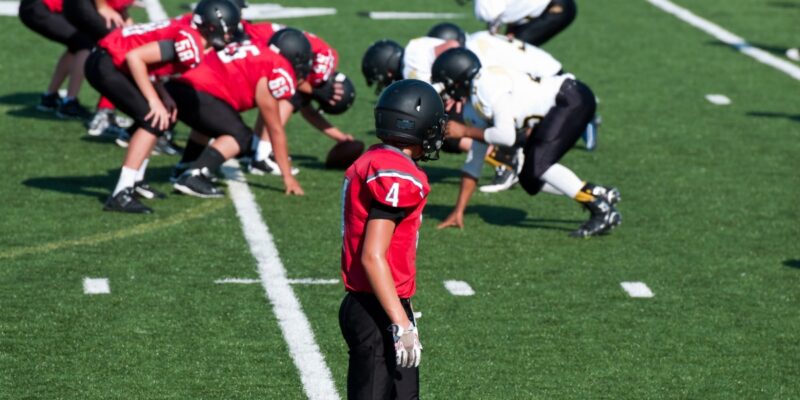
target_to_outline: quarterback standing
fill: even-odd
[[[347,292],[340,307],[339,317],[342,333],[349,348],[348,399],[419,399],[419,366],[422,348],[420,344],[410,300],[416,290],[416,252],[423,209],[430,189],[426,175],[417,165],[417,161],[437,160],[446,121],[443,103],[436,92],[429,84],[416,80],[404,80],[386,87],[375,108],[376,133],[382,143],[372,147],[346,171],[343,188],[343,242],[341,264],[343,281]]]

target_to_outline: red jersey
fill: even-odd
[[[183,75],[180,79],[188,83],[196,89],[210,94],[224,101],[239,112],[249,110],[255,106],[255,99],[256,87],[260,79],[266,77],[269,89],[274,98],[279,100],[291,98],[295,93],[296,81],[293,69],[288,61],[265,45],[261,46],[245,41],[208,55],[200,66]]]
[[[413,160],[395,147],[380,144],[372,147],[354,162],[346,171],[343,189],[343,243],[341,261],[342,277],[347,291],[374,293],[361,262],[361,253],[367,220],[372,205],[376,202],[391,207],[404,209],[406,215],[396,226],[386,256],[399,298],[409,298],[414,295],[416,287],[415,280],[416,272],[415,259],[422,214],[430,189],[426,175]]]
[[[119,12],[123,12],[124,11],[131,6],[134,2],[134,0],[107,0],[107,3],[110,7]]]
[[[127,67],[125,58],[128,52],[143,45],[153,42],[165,40],[174,41],[175,57],[174,61],[148,65],[148,71],[155,76],[165,76],[179,74],[189,70],[198,65],[204,56],[202,37],[198,31],[174,20],[164,20],[155,22],[132,25],[127,27],[115,29],[100,41],[98,45],[106,50],[110,55],[115,66],[120,70],[127,71]]]
[[[311,71],[306,79],[313,87],[319,87],[331,77],[338,64],[338,53],[326,42],[314,34],[307,32],[303,32],[311,45],[313,61]],[[242,26],[244,31],[252,40],[267,43],[275,32],[286,27],[279,24],[267,22],[253,23],[242,21]]]
[[[55,13],[62,13],[63,11],[63,0],[43,0],[44,5],[52,12]]]

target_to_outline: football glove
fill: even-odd
[[[393,335],[396,357],[396,366],[406,368],[414,368],[418,367],[420,363],[422,346],[419,340],[418,332],[413,322],[405,329],[398,325],[394,324],[389,328]]]

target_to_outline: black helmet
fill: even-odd
[[[376,82],[376,93],[380,93],[383,88],[395,81],[402,79],[402,62],[404,50],[399,44],[391,40],[384,39],[376,42],[369,47],[365,53],[362,60],[362,71],[366,79],[368,87]]]
[[[438,159],[438,153],[443,141],[443,136],[447,120],[445,110],[441,99],[432,86],[425,82],[413,79],[408,79],[393,83],[384,90],[379,99],[374,111],[377,137],[385,142],[410,145],[415,144],[421,145],[424,154],[418,159],[424,161]]]
[[[439,38],[445,40],[454,40],[458,41],[461,46],[464,46],[466,39],[466,34],[460,27],[455,24],[447,22],[442,22],[432,27],[427,34],[428,38],[429,37]]]
[[[233,40],[236,35],[241,18],[241,14],[240,10],[232,1],[226,0],[202,0],[197,5],[193,13],[193,22],[201,34],[216,50],[220,50]]]
[[[355,88],[353,82],[344,74],[340,72],[336,72],[331,79],[330,79],[321,86],[312,90],[312,97],[319,102],[320,107],[325,113],[333,115],[341,114],[348,110],[353,105],[355,98]],[[343,91],[339,100],[334,100],[334,85],[337,83],[341,84]],[[335,104],[330,104],[332,100]]]
[[[273,34],[268,43],[271,48],[283,56],[292,64],[296,76],[298,80],[306,78],[311,69],[313,59],[312,56],[311,45],[304,33],[299,30],[292,28],[284,28]]]
[[[456,100],[469,96],[472,79],[477,75],[481,68],[481,64],[477,56],[473,53],[465,48],[460,47],[448,49],[436,58],[431,69],[431,81],[434,83],[443,83],[446,95]]]

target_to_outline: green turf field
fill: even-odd
[[[642,0],[580,1],[576,23],[544,47],[597,93],[603,122],[598,150],[590,153],[578,146],[562,160],[583,178],[621,188],[623,224],[610,235],[584,241],[566,236],[588,216],[569,200],[544,194],[531,198],[520,188],[497,194],[476,194],[468,211],[465,230],[436,231],[435,227],[448,213],[457,195],[461,156],[447,155],[425,166],[433,183],[418,251],[418,293],[415,299],[425,351],[420,372],[425,399],[631,398],[800,399],[800,188],[800,81],[751,59]],[[0,45],[0,195],[0,399],[212,398],[293,399],[305,397],[298,373],[262,285],[214,284],[220,278],[258,279],[259,275],[232,203],[171,195],[167,200],[147,202],[157,210],[150,217],[102,213],[100,207],[116,181],[124,151],[106,140],[87,137],[79,122],[64,122],[34,109],[61,48],[31,33],[14,17],[0,16],[0,30],[10,38]],[[289,124],[290,146],[306,197],[284,197],[280,178],[247,176],[290,278],[338,279],[341,172],[323,169],[324,156],[332,144],[297,117]],[[425,11],[466,13],[457,23],[470,31],[482,28],[466,8],[451,1],[360,1],[293,0],[292,6],[337,7],[338,15],[281,21],[317,33],[340,51],[340,69],[352,77],[359,91],[354,109],[333,121],[346,131],[371,144],[373,94],[359,73],[361,54],[372,41],[386,36],[403,44],[427,31],[433,21],[374,21],[357,15],[361,11]],[[786,47],[798,45],[799,1],[727,0],[723,2],[676,0],[681,5],[779,56]],[[343,288],[339,285],[293,285],[341,396],[345,394],[347,352],[337,322]],[[162,156],[151,159],[150,179],[158,189],[169,191],[168,173],[177,158]],[[81,290],[84,277],[108,277],[111,294],[88,296]],[[649,299],[631,299],[619,285],[624,281],[644,281],[656,295]],[[467,281],[477,293],[469,297],[453,297],[442,284],[451,279]],[[714,92],[731,98],[730,106],[714,106],[703,98]],[[96,102],[97,94],[86,83],[80,97],[87,106]],[[162,1],[170,16],[183,11],[179,0]],[[188,129],[180,126],[179,139],[185,139]]]

